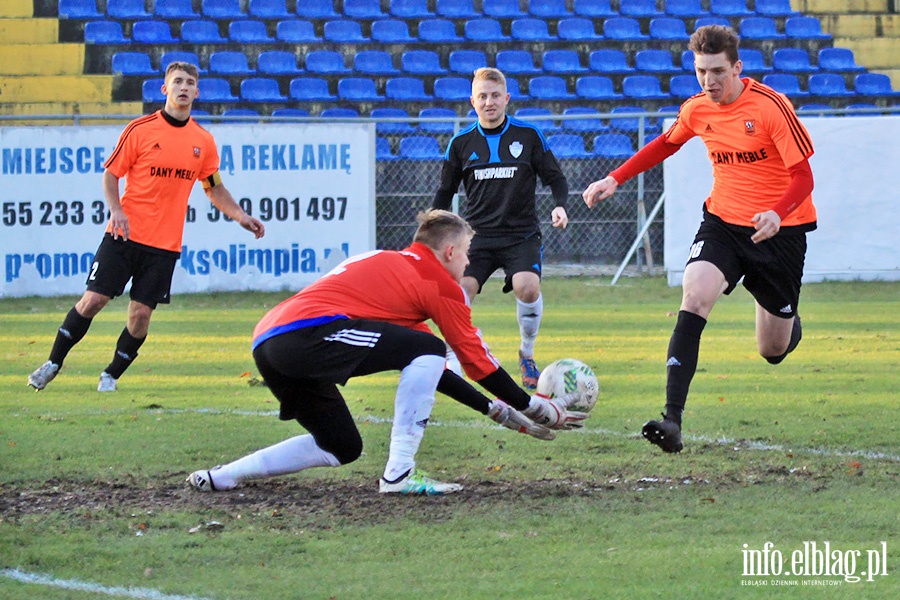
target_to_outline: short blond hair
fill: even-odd
[[[477,81],[490,81],[502,85],[505,90],[507,86],[505,75],[498,69],[490,67],[482,67],[474,71],[473,83]]]
[[[446,243],[454,241],[463,236],[471,238],[475,232],[465,219],[454,213],[439,209],[431,209],[417,214],[418,227],[415,233],[413,241],[421,243],[436,251],[441,249]]]

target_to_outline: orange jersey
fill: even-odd
[[[419,242],[402,251],[377,251],[352,257],[314,283],[270,310],[257,325],[253,334],[254,348],[267,339],[293,330],[322,324],[341,318],[364,319],[390,323],[422,331],[430,331],[424,321],[430,319],[437,325],[448,344],[454,349],[467,375],[476,382],[495,372],[499,365],[471,321],[471,313],[463,290],[428,247]]]
[[[699,135],[707,148],[713,167],[714,184],[706,203],[708,210],[728,223],[752,227],[751,219],[755,214],[772,209],[782,197],[790,181],[789,168],[810,157],[814,151],[811,139],[786,97],[767,86],[751,79],[744,78],[745,89],[735,102],[727,105],[717,105],[701,93],[687,100],[681,107],[676,121],[664,135],[669,142],[680,145]],[[781,226],[792,226],[815,222],[817,217],[811,196],[807,196],[796,209],[784,218]]]
[[[122,208],[129,221],[130,239],[137,243],[173,252],[180,252],[189,196],[195,181],[206,178],[218,171],[219,158],[213,136],[191,119],[183,126],[175,126],[169,123],[160,110],[136,119],[129,123],[120,136],[115,149],[103,166],[118,178],[125,177],[125,186],[121,201]]]

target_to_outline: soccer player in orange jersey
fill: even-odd
[[[681,452],[681,422],[689,387],[697,366],[700,338],[710,312],[722,294],[730,294],[743,276],[743,284],[756,301],[756,334],[758,351],[770,364],[779,364],[801,340],[801,323],[797,311],[806,250],[806,233],[816,228],[816,210],[812,201],[813,177],[808,160],[814,151],[810,137],[785,96],[752,79],[740,77],[742,64],[738,57],[738,36],[727,26],[703,26],[694,32],[687,47],[694,52],[696,74],[703,91],[683,103],[674,125],[605,178],[589,185],[582,195],[589,208],[611,196],[622,183],[668,158],[693,136],[703,139],[713,166],[713,188],[703,207],[703,220],[692,245],[683,278],[683,299],[668,351],[665,413],[662,420],[645,423],[642,436],[666,452]]]
[[[111,298],[121,295],[128,281],[132,281],[126,326],[119,337],[113,359],[100,375],[98,392],[115,391],[118,379],[133,361],[146,338],[152,313],[159,303],[169,303],[172,277],[180,252],[189,196],[195,182],[200,181],[211,202],[225,215],[233,219],[259,239],[265,234],[263,223],[244,212],[220,180],[219,157],[213,136],[190,118],[192,104],[199,94],[197,68],[189,63],[173,62],[167,68],[162,89],[167,99],[163,109],[131,121],[123,131],[111,156],[106,163],[102,183],[110,219],[87,280],[87,290],[67,315],[59,329],[48,360],[28,377],[28,384],[39,391],[56,377],[68,353],[86,334],[93,318],[105,307]],[[124,193],[120,198],[119,179],[126,179]]]

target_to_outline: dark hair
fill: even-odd
[[[413,241],[422,243],[434,250],[439,250],[443,245],[464,235],[471,237],[475,232],[468,223],[461,217],[451,212],[437,209],[431,209],[417,214],[417,221],[419,225],[415,233]]]
[[[733,66],[739,59],[738,49],[739,45],[739,38],[735,31],[730,27],[719,25],[710,25],[700,27],[692,34],[687,48],[697,54],[718,54],[724,52],[729,61]]]
[[[191,63],[179,61],[174,61],[167,66],[165,74],[165,79],[167,79],[170,73],[176,70],[180,70],[185,72],[196,80],[199,79],[199,72],[197,67]]]

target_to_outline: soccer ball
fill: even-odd
[[[537,393],[552,397],[558,397],[578,391],[580,397],[567,407],[573,411],[590,412],[595,405],[599,394],[599,382],[591,368],[583,362],[573,358],[564,358],[547,365],[542,371],[537,384]]]

